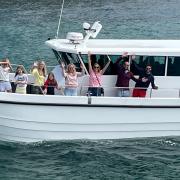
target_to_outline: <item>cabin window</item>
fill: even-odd
[[[151,65],[152,67],[152,74],[155,76],[164,76],[165,74],[165,67],[166,57],[164,56],[136,56],[135,62],[141,67],[144,68],[148,65]],[[130,70],[134,73],[133,74],[137,75],[137,72],[133,69]]]
[[[61,58],[59,53],[53,49],[52,48],[53,54],[54,52],[56,59],[57,57],[58,62],[59,62]]]
[[[60,62],[64,62],[66,65],[72,63],[76,66],[78,71],[82,70],[80,68],[80,61],[78,55],[76,54],[65,52],[60,52],[53,50],[54,53],[59,63]]]
[[[59,52],[61,56],[61,59],[67,63],[65,64],[71,64],[69,63],[77,64],[78,63],[79,65],[80,62],[78,57],[77,54],[70,53],[64,52]]]
[[[180,76],[180,57],[168,57],[168,63],[167,76]]]
[[[53,51],[58,61],[62,61],[67,64],[74,63],[74,64],[79,63],[80,63],[80,61],[77,55],[77,54],[70,53],[66,52],[58,52],[54,50]]]
[[[94,63],[98,63],[100,65],[101,69],[104,67],[109,60],[107,56],[107,55],[92,54],[91,59],[92,65],[92,67]],[[113,67],[113,62],[115,62],[115,60],[120,56],[109,56],[112,61],[107,69],[104,74],[107,75],[112,75],[114,74]],[[82,55],[82,54],[80,55],[87,69],[88,69],[88,56],[86,55]]]

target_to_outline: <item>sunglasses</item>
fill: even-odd
[[[94,68],[98,68],[97,69],[101,67],[97,66],[94,66]]]

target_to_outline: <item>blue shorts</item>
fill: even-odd
[[[2,92],[11,91],[12,87],[11,88],[11,83],[7,81],[0,81],[0,92]]]
[[[68,88],[66,87],[64,91],[65,96],[77,96],[77,88]]]
[[[118,97],[130,97],[130,91],[126,89],[118,89],[117,94]]]

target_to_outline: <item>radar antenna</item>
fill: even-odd
[[[58,26],[56,35],[56,39],[58,39],[58,36],[61,23],[62,16],[64,5],[64,0],[63,0],[60,13]]]

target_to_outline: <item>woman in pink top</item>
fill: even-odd
[[[84,71],[82,67],[81,66],[82,72],[76,72],[76,70],[75,65],[71,63],[71,65],[70,63],[67,67],[67,71],[65,71],[65,66],[66,65],[62,64],[63,74],[65,78],[65,87],[64,94],[67,96],[77,96],[78,79],[78,77],[82,76],[83,74],[84,76]]]
[[[89,80],[89,84],[88,93],[92,96],[101,96],[102,92],[102,76],[108,67],[110,63],[111,60],[109,59],[108,63],[105,66],[101,71],[100,66],[98,63],[95,63],[92,68],[91,59],[91,54],[92,53],[88,52],[88,57],[89,73],[90,75]]]

